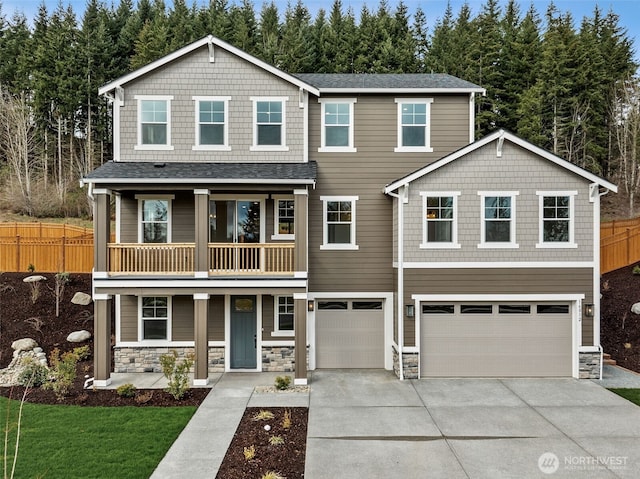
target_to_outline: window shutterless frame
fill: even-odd
[[[460,192],[419,192],[422,199],[422,241],[419,248],[428,249],[456,249],[461,247],[458,241],[457,223],[458,209],[457,205]]]
[[[359,196],[320,196],[323,203],[323,242],[319,249],[350,250],[355,250],[360,249],[356,243],[356,203]]]
[[[274,206],[274,232],[271,239],[278,240],[294,240],[295,238],[294,224],[295,214],[295,210],[294,205],[295,201],[293,196],[278,196],[273,196]]]
[[[433,150],[430,143],[431,121],[430,109],[434,98],[396,98],[395,101],[397,105],[397,145],[393,152],[432,152]]]
[[[477,248],[520,248],[516,241],[516,198],[520,193],[516,191],[479,191],[480,200],[481,218],[481,240]]]
[[[154,343],[152,342],[165,343],[171,340],[172,334],[171,322],[172,298],[169,296],[142,296],[138,298],[138,316],[139,320],[138,327],[138,337],[139,341],[147,343]]]
[[[286,140],[286,108],[288,97],[250,97],[253,104],[253,141],[250,151],[288,151]]]
[[[137,102],[137,143],[134,148],[137,150],[172,150],[174,149],[171,143],[171,102],[174,97],[169,95],[154,96],[152,95],[135,95],[134,98]]]
[[[230,96],[195,96],[191,98],[194,102],[195,118],[195,143],[192,150],[218,151],[230,151],[229,140],[229,106]]]
[[[338,99],[326,98],[317,99],[321,106],[321,144],[317,151],[322,152],[343,152],[350,153],[358,151],[354,144],[354,105],[358,100],[354,98],[342,98]]]
[[[538,242],[535,248],[577,248],[578,246],[575,241],[575,196],[577,196],[577,191],[535,191],[539,199],[539,233]]]
[[[274,329],[272,336],[294,336],[294,301],[293,296],[286,295],[288,296],[274,296]]]
[[[136,195],[135,197],[138,201],[138,243],[171,243],[172,239],[172,205],[173,195],[163,195],[159,196],[151,195]]]

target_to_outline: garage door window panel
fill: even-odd
[[[454,304],[426,304],[422,306],[422,314],[454,314]]]
[[[382,310],[382,301],[352,301],[352,310]]]
[[[543,305],[537,305],[536,310],[538,314],[569,314],[569,305],[565,304],[545,304]]]
[[[348,303],[345,301],[318,301],[318,310],[344,310],[348,309]]]
[[[502,304],[498,306],[498,314],[531,314],[531,305],[506,305]]]
[[[480,304],[462,304],[460,307],[461,314],[493,314],[493,306],[489,304],[488,305]]]

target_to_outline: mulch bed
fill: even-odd
[[[640,275],[633,275],[634,264],[626,267],[604,274],[601,281],[601,341],[604,351],[610,354],[612,358],[616,360],[618,364],[633,371],[640,372],[640,316],[631,312],[631,306],[635,303],[640,301]]]
[[[300,407],[285,408],[277,407],[268,408],[247,408],[243,416],[217,475],[217,479],[231,479],[260,478],[268,472],[275,472],[287,479],[298,479],[304,477],[304,472],[307,430],[308,409]],[[262,410],[273,412],[274,419],[256,421],[251,418]],[[291,418],[291,426],[287,428],[283,427],[285,411],[289,411]],[[270,445],[269,438],[280,436],[285,443],[277,445]],[[245,458],[245,448],[253,447],[256,455],[250,459]],[[265,430],[265,425],[269,426],[270,430]]]
[[[81,330],[86,330],[93,334],[93,303],[86,306],[72,304],[71,299],[77,291],[91,294],[91,274],[71,274],[60,303],[60,314],[56,318],[55,311],[56,299],[54,289],[54,273],[41,273],[48,279],[40,283],[39,297],[33,302],[31,286],[22,280],[33,273],[1,273],[0,278],[0,368],[6,368],[11,361],[13,352],[11,345],[13,341],[23,338],[33,338],[49,357],[52,351],[57,348],[62,352],[70,351],[79,346],[88,345],[93,352],[93,339],[83,343],[70,343],[66,339],[70,332]],[[59,401],[53,391],[40,388],[33,388],[29,390],[26,398],[28,402],[44,404],[60,404],[90,406],[199,406],[210,390],[206,388],[190,389],[182,399],[176,400],[168,393],[162,390],[137,390],[137,399],[119,397],[115,390],[96,390],[83,388],[86,377],[93,377],[93,358],[92,353],[87,359],[78,363],[76,380],[68,396]],[[22,387],[0,387],[0,395],[17,399],[22,397],[24,391]]]

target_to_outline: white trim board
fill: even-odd
[[[403,268],[408,269],[466,269],[464,268],[475,269],[518,268],[594,268],[596,263],[591,261],[585,261],[571,262],[563,261],[525,262],[444,262],[403,262]],[[398,263],[393,261],[393,267],[397,269]]]

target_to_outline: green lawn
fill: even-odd
[[[628,400],[639,406],[640,406],[640,389],[636,388],[612,388],[609,390]]]
[[[165,408],[141,407],[88,407],[41,405],[25,403],[23,411],[18,457],[15,478],[118,478],[148,478],[195,411],[197,407],[169,407]],[[15,427],[17,420],[19,403],[0,396],[0,422],[3,433],[6,429],[7,413],[10,419],[8,473],[10,473],[15,441]],[[0,439],[4,452],[4,433]],[[5,463],[2,456],[0,464]]]

